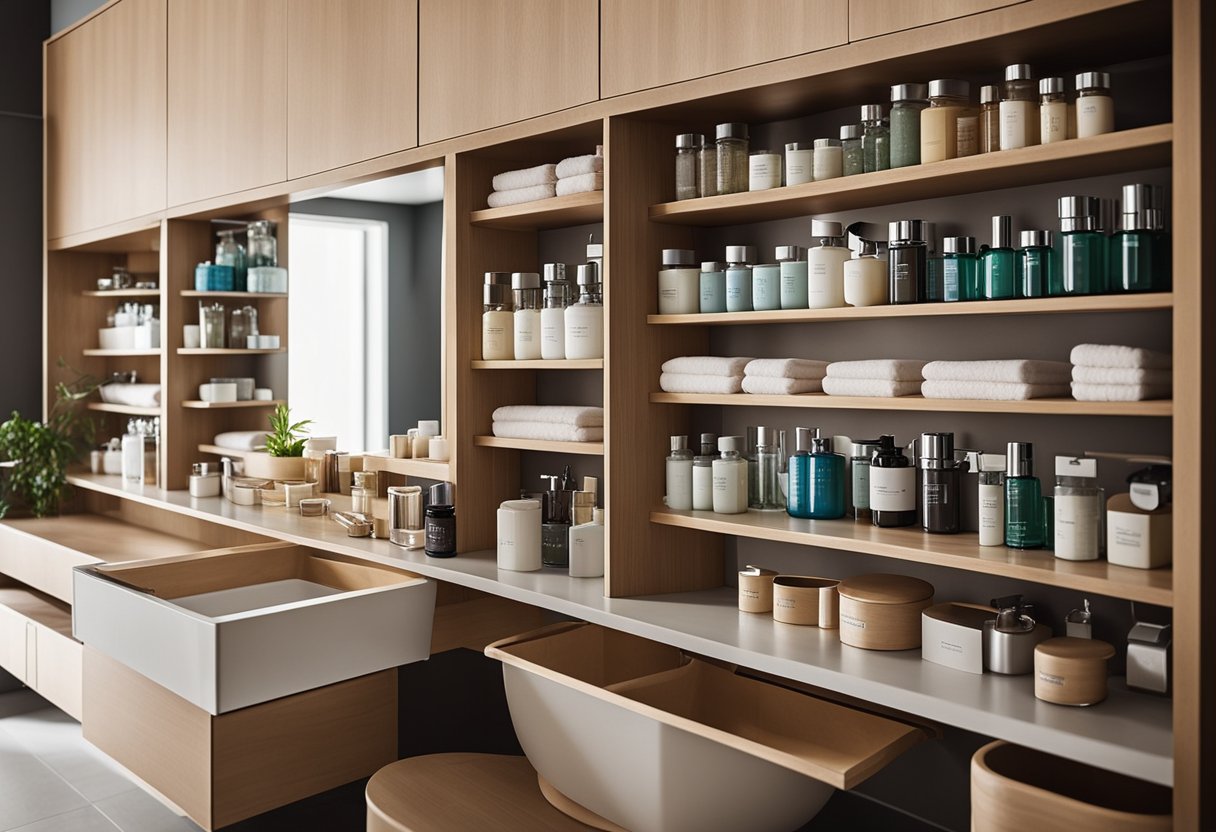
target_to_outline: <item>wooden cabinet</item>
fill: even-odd
[[[704,76],[844,44],[848,41],[849,0],[766,0],[764,4],[741,3],[736,0],[706,0],[696,3],[654,2],[650,0],[602,0],[601,91],[604,98]]]
[[[417,146],[417,0],[349,0],[340,4],[327,0],[293,0],[288,9],[287,30],[287,151],[288,175],[291,179]]]
[[[599,95],[599,66],[597,44],[599,5],[597,0],[419,0],[419,144],[424,144],[544,114],[596,100]]]
[[[166,0],[122,0],[45,45],[46,95],[47,235],[53,239],[157,212],[165,207],[166,42]]]
[[[286,0],[170,0],[168,12],[168,204],[174,206],[284,181],[286,177],[286,115],[287,109]]]
[[[849,0],[848,17],[848,40],[855,41],[970,15],[1015,4],[1021,0],[902,0],[896,4],[888,0]]]

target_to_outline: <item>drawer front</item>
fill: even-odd
[[[0,666],[25,684],[29,684],[27,669],[27,635],[26,631],[28,620],[23,616],[0,605]]]
[[[83,647],[79,642],[43,626],[31,623],[35,633],[36,655],[36,682],[32,685],[40,695],[77,720],[82,720],[82,675]]]

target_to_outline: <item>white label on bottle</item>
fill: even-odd
[[[1002,101],[999,105],[1000,127],[1000,144],[1001,150],[1015,149],[1025,147],[1033,143],[1028,134],[1028,128],[1033,112],[1036,107],[1035,103],[1030,101]],[[1034,134],[1037,140],[1037,129]]]
[[[877,511],[911,511],[916,509],[915,490],[915,469],[910,467],[890,468],[871,466],[870,473],[870,509]]]
[[[749,190],[754,191],[776,188],[781,186],[781,156],[774,154],[754,154],[749,159]]]
[[[1111,98],[1106,96],[1087,96],[1078,98],[1076,108],[1077,136],[1082,138],[1110,132],[1114,130],[1113,109],[1113,103]]]
[[[692,510],[692,461],[667,459],[666,468],[666,488],[667,492],[666,501],[668,507],[674,510]]]
[[[1040,112],[1040,142],[1044,144],[1067,140],[1068,114],[1067,104],[1061,100],[1041,105]]]
[[[1098,559],[1100,552],[1101,503],[1100,498],[1094,495],[1068,495],[1062,496],[1057,493],[1055,497],[1055,540],[1054,549],[1056,557],[1069,560],[1089,560]]]
[[[694,465],[693,472],[693,485],[692,498],[694,510],[713,511],[713,485],[712,466]]]
[[[979,518],[979,544],[983,546],[996,546],[1004,544],[1004,488],[1000,485],[981,484],[978,488]]]

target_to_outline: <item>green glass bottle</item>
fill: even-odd
[[[983,297],[990,300],[1016,298],[1017,274],[1017,257],[1012,245],[1011,217],[1006,215],[992,217],[992,246],[981,253]]]
[[[979,267],[975,238],[967,236],[943,237],[942,272],[942,300],[949,302],[976,300],[981,299],[977,292],[977,275]]]
[[[1040,481],[1033,474],[1033,447],[1031,443],[1011,442],[1007,445],[1005,493],[1005,545],[1012,548],[1031,549],[1043,547],[1045,530],[1042,515],[1044,509]]]
[[[1055,253],[1052,247],[1052,232],[1043,230],[1021,231],[1020,235],[1018,296],[1022,298],[1041,297],[1047,294],[1055,269]]]
[[[864,173],[890,169],[890,135],[889,128],[883,114],[883,105],[862,105],[861,110],[861,118],[863,127],[862,144]]]
[[[1098,198],[1084,196],[1060,197],[1058,204],[1058,214],[1061,225],[1060,248],[1060,275],[1052,295],[1081,295],[1098,294],[1107,291],[1106,281],[1107,241],[1101,230],[1100,205]]]
[[[1116,292],[1141,292],[1154,291],[1159,283],[1155,272],[1161,258],[1156,251],[1160,237],[1154,228],[1153,195],[1152,185],[1132,184],[1123,186],[1120,230],[1110,240],[1110,265],[1111,273],[1110,290]]]

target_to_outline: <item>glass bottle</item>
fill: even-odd
[[[896,446],[894,436],[884,435],[879,438],[879,446],[872,454],[870,472],[870,506],[873,525],[881,527],[897,527],[914,525],[917,521],[916,500],[916,472],[901,448]]]
[[[812,309],[838,308],[845,306],[844,285],[844,268],[850,257],[851,252],[844,244],[844,232],[841,222],[811,220],[811,236],[818,239],[819,244],[808,251],[807,285],[807,306]]]
[[[676,201],[696,198],[701,194],[698,181],[700,151],[704,138],[697,133],[677,134],[676,141],[675,176],[676,184]]]
[[[782,167],[782,155],[775,151],[767,149],[758,149],[750,152],[748,160],[748,191],[754,191],[767,190],[781,187],[783,182]]]
[[[693,454],[688,448],[687,436],[670,436],[670,453],[666,461],[666,504],[669,509],[686,511],[693,509]]]
[[[890,134],[890,167],[896,168],[920,164],[920,131],[921,113],[928,105],[928,92],[927,85],[918,83],[896,85],[891,87]]]
[[[944,300],[943,258],[938,250],[937,243],[936,224],[928,221],[923,223],[927,262],[925,290],[922,296],[922,302],[940,302]]]
[[[972,114],[962,114],[956,120],[956,159],[975,155],[979,153],[978,130],[978,115]],[[974,109],[970,109],[965,112],[974,113]]]
[[[587,359],[604,358],[603,306],[598,271],[594,263],[580,264],[577,269],[577,281],[580,291],[579,301],[565,310],[565,351],[567,359]]]
[[[863,162],[863,172],[872,172],[890,169],[890,132],[883,114],[883,108],[881,104],[865,105],[861,107]]]
[[[820,181],[844,176],[844,157],[842,144],[841,140],[830,138],[821,138],[814,141],[813,160],[813,177],[815,181]]]
[[[856,520],[870,520],[870,470],[872,454],[880,447],[880,441],[876,439],[855,440],[851,447],[850,469],[851,513]]]
[[[702,144],[698,151],[698,194],[701,197],[718,195],[717,184],[717,155],[718,151],[715,143],[707,141],[702,137]]]
[[[1005,544],[1005,495],[1004,490],[1006,463],[1006,455],[972,453],[972,466],[977,470],[978,478],[977,506],[978,512],[978,541],[980,546],[1000,546]]]
[[[566,465],[562,476],[544,475],[540,477],[549,487],[543,492],[542,539],[542,565],[550,567],[569,568],[569,531],[573,523],[573,500],[576,487],[568,465]]]
[[[248,256],[248,267],[277,266],[277,242],[272,229],[274,225],[268,220],[260,220],[249,223],[247,230]]]
[[[694,250],[662,249],[661,265],[658,275],[658,314],[696,314],[700,308],[700,270],[696,264]]]
[[[699,312],[704,313],[723,313],[727,311],[726,274],[727,263],[716,261],[707,261],[702,263],[700,277],[700,297]]]
[[[246,250],[236,239],[236,230],[219,231],[214,262],[218,265],[231,266],[234,270],[234,291],[246,291],[248,287],[247,278],[247,261]]]
[[[990,300],[1014,298],[1017,293],[1017,257],[1012,245],[1011,217],[1006,215],[992,217],[992,246],[981,253],[983,289],[983,297]]]
[[[780,305],[782,309],[808,309],[808,265],[803,247],[795,245],[776,246],[775,257],[779,265],[780,275]]]
[[[750,264],[755,260],[755,249],[751,246],[735,246],[726,246],[726,257],[728,264],[725,275],[726,291],[726,311],[730,312],[753,311],[752,286],[752,268]]]
[[[921,433],[918,461],[921,472],[922,527],[926,532],[942,534],[954,534],[961,531],[961,501],[962,475],[967,463],[959,463],[954,456],[954,433]]]
[[[810,444],[808,487],[808,495],[809,517],[816,519],[838,519],[844,517],[846,512],[845,487],[845,477],[846,461],[844,456],[833,452],[833,440],[829,437],[819,437],[817,428]]]
[[[1111,281],[1110,290],[1118,292],[1156,291],[1164,282],[1154,273],[1162,257],[1157,250],[1160,238],[1155,227],[1157,214],[1153,209],[1153,191],[1150,185],[1133,184],[1123,186],[1120,230],[1112,237],[1110,248]]]
[[[842,147],[842,172],[844,176],[859,174],[864,172],[864,154],[862,144],[862,125],[845,125],[840,128],[840,139]]]
[[[1039,122],[1036,89],[1030,66],[1025,64],[1014,64],[1006,67],[1000,105],[1000,150],[1016,149],[1039,144]]]
[[[785,183],[788,186],[810,183],[814,180],[814,146],[806,143],[788,143],[784,145],[785,155],[784,159]]]
[[[943,239],[942,274],[942,300],[949,302],[977,300],[983,296],[978,292],[977,278],[979,267],[975,238],[968,236],[948,236]]]
[[[875,236],[877,227],[864,223],[856,223],[849,227],[850,240],[855,256],[843,265],[845,303],[853,307],[884,305],[888,303],[889,278],[887,260],[880,256],[881,241],[861,237],[856,231]]]
[[[1000,90],[997,85],[983,85],[980,90],[979,134],[979,153],[993,152],[1000,150],[1000,116],[999,112]]]
[[[723,436],[718,439],[719,458],[712,462],[713,494],[713,512],[721,514],[736,514],[745,513],[748,508],[748,463],[740,454],[742,436]]]
[[[1061,223],[1059,278],[1051,295],[1082,295],[1103,293],[1106,289],[1107,242],[1100,229],[1100,204],[1098,198],[1086,196],[1059,197],[1058,214]]]
[[[779,263],[771,264],[755,264],[752,269],[752,303],[754,311],[769,311],[781,309],[781,272]]]
[[[921,164],[956,158],[958,154],[958,121],[960,117],[975,115],[975,110],[969,105],[970,85],[967,81],[951,79],[940,79],[929,82],[929,107],[921,113],[921,147],[920,154]]]
[[[1077,91],[1075,114],[1076,122],[1076,137],[1083,138],[1114,131],[1114,114],[1113,101],[1110,91],[1110,74],[1105,72],[1084,72],[1077,75],[1075,79]]]
[[[226,308],[221,304],[217,303],[207,304],[200,302],[200,325],[201,347],[209,349],[221,349],[225,347],[225,334]]]
[[[717,455],[717,436],[710,433],[701,433],[700,438],[700,452],[693,458],[692,481],[692,509],[702,511],[713,511],[713,481],[712,468],[713,462]]]
[[[1009,442],[1007,446],[1005,492],[1005,545],[1012,548],[1027,549],[1041,548],[1044,544],[1042,515],[1042,498],[1040,482],[1033,474],[1033,447],[1031,443]]]
[[[790,516],[800,518],[811,518],[810,490],[811,470],[810,452],[813,433],[812,429],[799,427],[795,429],[795,451],[788,462],[787,512]]]
[[[1055,253],[1052,246],[1052,232],[1047,230],[1029,230],[1020,232],[1020,241],[1018,279],[1018,298],[1045,297],[1049,287],[1055,279]]]
[[[541,346],[542,360],[560,360],[565,358],[565,310],[572,302],[572,285],[566,278],[566,265],[561,263],[550,263],[543,266],[545,289],[544,307],[541,311]]]
[[[920,303],[924,296],[927,278],[927,250],[924,238],[924,223],[920,220],[903,220],[889,223],[888,263],[889,286],[888,291],[890,304]]]
[[[540,275],[536,273],[512,273],[512,287],[514,311],[514,356],[516,360],[532,360],[541,359],[541,317],[542,295]]]
[[[229,325],[228,343],[235,349],[245,348],[247,344],[247,339],[251,332],[251,321],[247,311],[256,311],[251,307],[237,307],[232,310]]]
[[[1068,136],[1068,110],[1063,77],[1041,78],[1039,84],[1039,136],[1041,145],[1066,140]]]
[[[748,125],[743,123],[724,123],[716,125],[717,172],[717,194],[725,194],[746,192],[748,188],[749,157],[748,150]]]
[[[779,483],[779,450],[777,429],[762,426],[757,429],[756,459],[757,487],[754,501],[749,502],[750,508],[766,511],[777,510],[785,510],[786,506]]]
[[[1055,462],[1056,482],[1054,490],[1054,523],[1053,536],[1055,557],[1072,561],[1095,560],[1101,556],[1103,548],[1104,516],[1105,498],[1103,489],[1098,487],[1096,459],[1084,459],[1057,455]]]
[[[510,294],[511,273],[499,272],[485,272],[483,290],[482,343],[482,360],[514,360],[514,325],[513,306]]]

